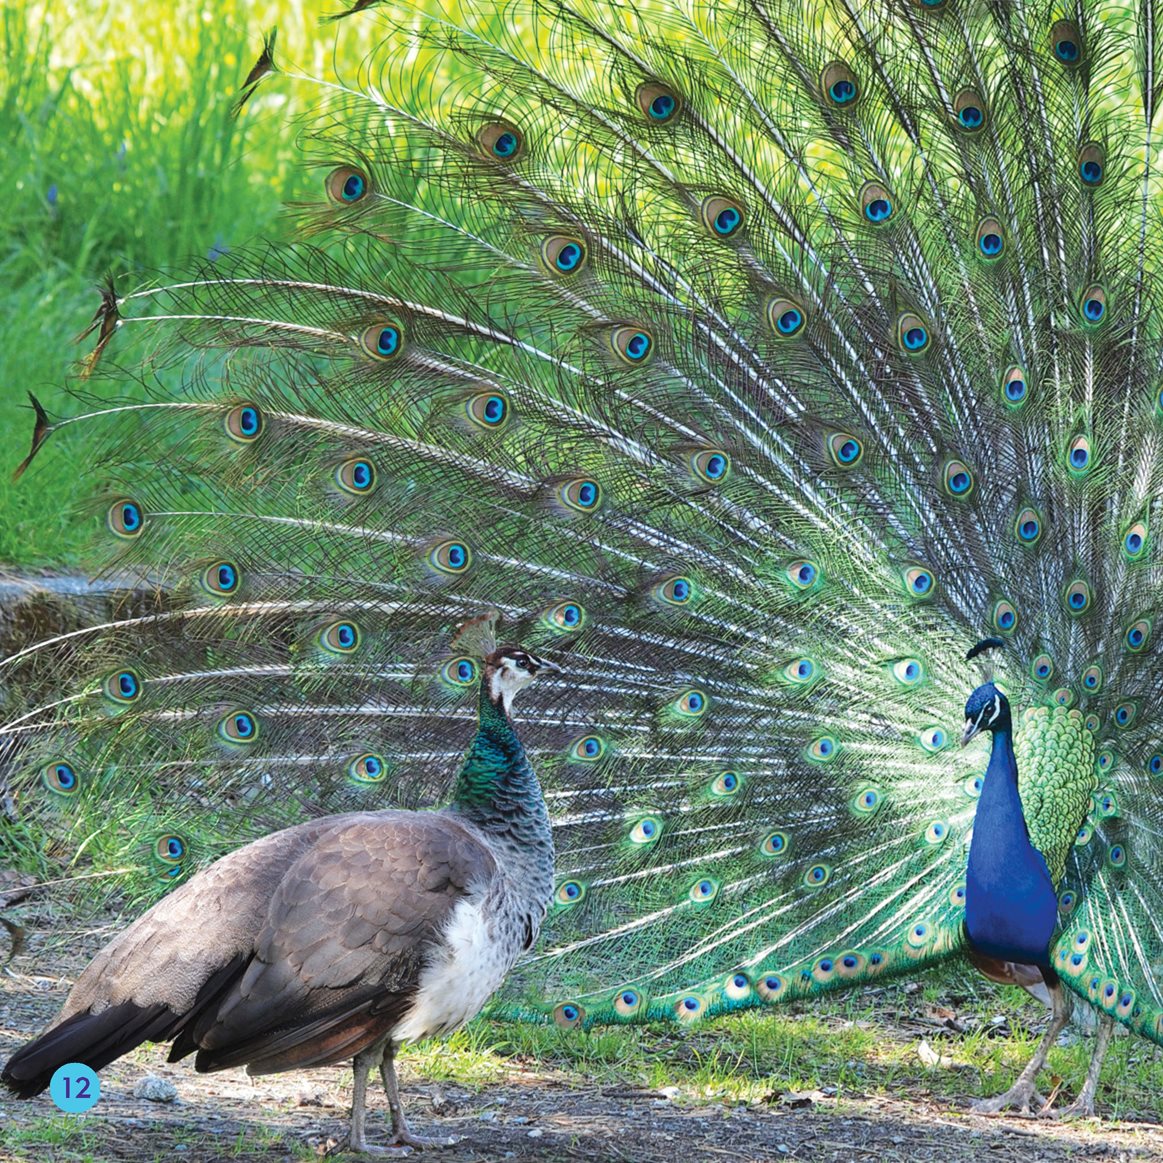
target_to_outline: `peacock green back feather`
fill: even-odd
[[[313,109],[301,139],[315,195],[291,210],[285,241],[220,257],[175,284],[105,296],[96,343],[55,440],[75,423],[100,428],[101,571],[147,586],[100,627],[44,643],[6,663],[9,685],[48,655],[60,685],[5,727],[21,819],[75,872],[131,871],[77,883],[147,898],[236,843],[312,811],[440,800],[471,736],[478,661],[450,646],[458,625],[496,607],[522,643],[565,664],[569,681],[531,690],[517,726],[553,814],[559,884],[541,945],[509,980],[501,1011],[573,1025],[664,1016],[685,1019],[805,996],[931,963],[961,949],[966,854],[986,749],[956,750],[966,695],[979,681],[965,651],[990,634],[1007,643],[998,667],[1019,717],[1017,748],[1027,822],[1062,891],[1055,961],[1073,990],[1163,1043],[1163,755],[1157,613],[1163,424],[1157,105],[1160,25],[1155,3],[751,2],[426,1],[391,21],[358,78],[320,82],[259,62],[249,107],[284,87]]]

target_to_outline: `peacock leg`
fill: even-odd
[[[354,1083],[350,1132],[347,1147],[352,1151],[385,1158],[402,1158],[412,1154],[411,1147],[394,1145],[385,1147],[372,1146],[367,1143],[365,1132],[367,1080],[372,1064],[379,1059],[381,1052],[379,1046],[373,1046],[370,1050],[366,1050],[355,1056],[353,1063]],[[395,1118],[395,1106],[393,1106],[393,1122]],[[391,1091],[388,1099],[391,1103]]]
[[[454,1145],[456,1141],[453,1137],[438,1137],[418,1135],[411,1131],[402,1107],[394,1065],[394,1048],[390,1038],[384,1048],[380,1065],[381,1076],[388,1099],[392,1119],[393,1133],[392,1146],[404,1148],[445,1147]]]
[[[1044,1036],[1034,1054],[1011,1088],[1002,1094],[990,1099],[975,1100],[971,1105],[975,1113],[994,1114],[1004,1110],[1015,1109],[1021,1113],[1030,1113],[1030,1102],[1035,1099],[1040,1107],[1045,1107],[1045,1102],[1037,1092],[1035,1086],[1037,1076],[1043,1067],[1051,1047],[1070,1018],[1072,1007],[1071,999],[1057,980],[1052,983],[1047,980],[1053,1008],[1051,1020]]]
[[[1083,1087],[1075,1101],[1058,1112],[1058,1117],[1064,1118],[1079,1117],[1094,1117],[1095,1113],[1094,1101],[1103,1062],[1114,1028],[1114,1020],[1105,1014],[1100,1014],[1096,1040]]]

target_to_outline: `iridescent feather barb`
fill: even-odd
[[[106,570],[147,576],[163,595],[157,612],[127,615],[11,661],[10,676],[45,652],[59,661],[60,694],[12,718],[24,822],[84,868],[142,856],[124,891],[145,895],[246,835],[297,816],[299,796],[329,808],[439,798],[468,736],[475,663],[450,645],[456,625],[497,608],[531,649],[568,653],[572,688],[534,692],[522,732],[554,816],[559,878],[544,942],[512,977],[502,1012],[575,1026],[671,1015],[681,1020],[801,997],[935,962],[962,949],[966,859],[985,755],[954,749],[975,675],[965,653],[986,635],[1006,642],[992,659],[1011,701],[1028,831],[1058,871],[1059,931],[1048,953],[1068,988],[1145,1036],[1163,1042],[1163,869],[1156,537],[1163,453],[1156,134],[1157,16],[1153,5],[911,3],[433,3],[386,27],[384,41],[352,85],[275,72],[269,44],[249,110],[272,84],[308,94],[305,159],[320,175],[283,244],[227,255],[181,282],[107,300],[81,421],[108,433],[99,476]],[[120,825],[91,838],[114,804]]]

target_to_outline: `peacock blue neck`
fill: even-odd
[[[967,870],[966,893],[966,930],[971,946],[990,956],[1049,969],[1049,944],[1057,921],[1057,899],[1045,858],[1031,843],[1019,793],[1017,764],[1013,746],[1012,729],[1008,722],[992,732],[992,748],[975,817]]]
[[[501,840],[509,840],[514,848],[530,855],[547,856],[552,865],[551,829],[540,785],[504,707],[490,697],[490,677],[486,669],[480,688],[478,730],[464,761],[454,788],[450,807],[459,815]]]

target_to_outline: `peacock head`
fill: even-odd
[[[512,700],[516,693],[531,683],[539,672],[561,672],[559,665],[517,646],[504,646],[495,650],[484,659],[484,673],[483,680],[488,686],[489,695],[493,703],[501,705],[507,714],[510,709]]]
[[[1004,693],[992,682],[987,682],[974,690],[967,701],[965,709],[966,722],[961,741],[963,747],[967,744],[982,730],[993,731],[1009,729],[1011,725],[1010,706]]]

